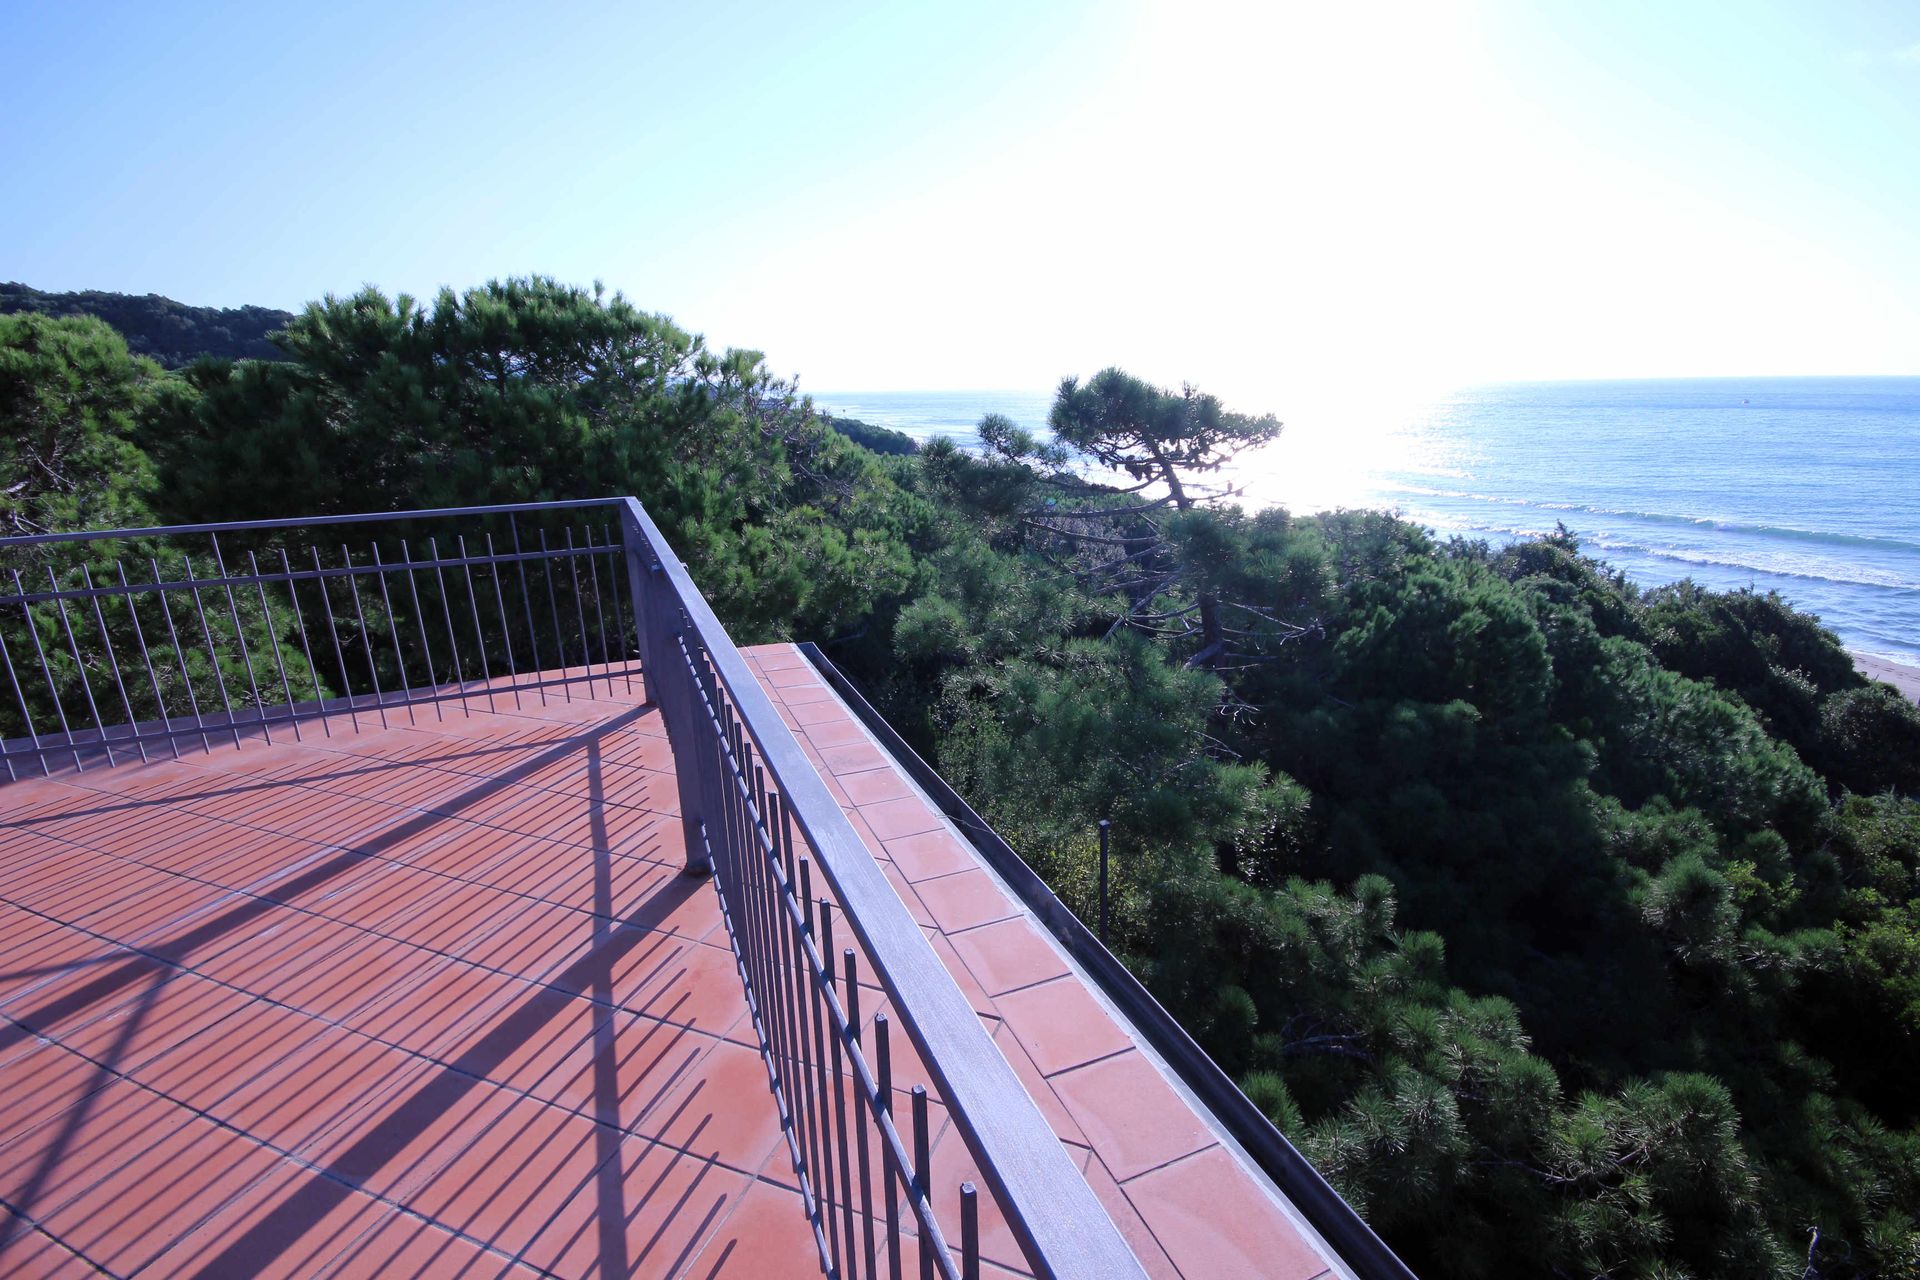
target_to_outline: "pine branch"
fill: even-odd
[[[1172,504],[1173,498],[1169,496],[1148,504],[1104,509],[1091,509],[1064,512],[1049,510],[1037,510],[1024,513],[1029,518],[1048,518],[1052,519],[1075,518],[1107,518],[1136,515],[1148,511],[1156,510]]]
[[[1141,540],[1137,538],[1120,538],[1097,535],[1076,533],[1053,528],[1031,519],[1023,519],[1022,523],[1036,529],[1061,537],[1078,541],[1128,546]]]

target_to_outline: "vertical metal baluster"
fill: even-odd
[[[584,602],[581,590],[572,527],[565,529],[565,541],[569,573],[575,595],[576,611],[582,648],[583,665],[586,674],[585,695],[591,699],[593,695],[593,677],[590,645],[588,639],[584,609]]]
[[[766,1025],[768,1054],[783,1101],[790,1100],[792,1081],[784,1063],[782,1027],[780,1012],[779,913],[782,903],[756,835],[755,861],[760,877],[758,944],[760,949],[759,968],[763,985],[759,1001],[763,1019]],[[760,815],[756,822],[758,830],[772,836],[763,792]],[[786,1109],[790,1120],[792,1110],[790,1102]]]
[[[457,537],[457,547],[469,593],[470,606],[483,678],[487,692],[488,708],[490,712],[496,710],[494,700],[495,696],[486,651],[486,643],[479,616],[477,596],[474,586],[470,564],[463,533]]]
[[[500,582],[499,565],[490,532],[484,534],[489,571],[495,588],[497,608],[502,627],[503,646],[509,670],[510,685],[514,698],[516,710],[521,708],[521,695],[516,664],[511,639],[511,626],[504,601],[504,593]]]
[[[734,760],[731,754],[732,742],[731,709],[722,702],[720,706],[721,734],[715,777],[719,786],[720,839],[715,868],[724,886],[737,902],[739,897],[737,839],[738,816],[737,809],[737,789],[730,785]],[[737,916],[736,926],[743,922]]]
[[[733,777],[726,779],[731,823],[728,838],[736,865],[734,895],[740,909],[738,943],[757,1012],[764,1003],[762,976],[759,970],[761,948],[759,944],[760,908],[752,872],[751,848],[753,815],[750,796],[741,795],[742,788],[751,789],[751,761],[736,749],[731,765]]]
[[[370,681],[373,687],[377,714],[383,729],[388,727],[383,691],[380,687],[371,641],[358,588],[358,576],[355,571],[347,544],[342,544],[343,566],[353,602],[364,655],[368,664]],[[376,568],[378,563],[377,546],[373,549]],[[382,582],[384,594],[384,578]]]
[[[824,1227],[831,1249],[831,1257],[837,1274],[840,1264],[840,1251],[837,1221],[833,1212],[831,1167],[832,1155],[831,1109],[827,1077],[827,1058],[821,975],[809,957],[808,981],[811,1010],[814,1070],[819,1108],[817,1129],[821,1142],[820,1163],[816,1170],[816,1182],[820,1189]],[[807,899],[808,931],[817,949],[819,937],[814,909],[815,902],[810,893]],[[807,861],[801,862],[803,881],[809,879]]]
[[[928,1217],[932,1216],[929,1189],[931,1185],[930,1166],[931,1161],[928,1114],[928,1095],[924,1086],[914,1085],[911,1091],[911,1102],[914,1145],[914,1173],[910,1191],[917,1206],[925,1204]],[[934,1251],[930,1234],[920,1222],[917,1232],[919,1244],[920,1280],[934,1280]],[[917,1222],[921,1211],[916,1206],[915,1216]]]
[[[759,985],[757,1001],[777,1082],[783,1089],[786,1082],[773,1049],[777,1039],[773,1011],[773,914],[774,900],[761,851],[761,833],[765,830],[766,800],[764,786],[764,769],[757,763],[753,763],[755,810],[749,817],[748,863],[753,869],[752,893],[755,900],[754,940],[756,981]]]
[[[820,1118],[825,1106],[824,1092],[816,1091],[816,1072],[811,1069],[818,1061],[818,1052],[811,1052],[808,1038],[810,1030],[809,1016],[813,1007],[814,987],[808,949],[813,933],[809,859],[802,857],[798,860],[800,892],[797,901],[802,916],[799,946],[800,997],[805,1003],[801,1007],[801,1052],[807,1055],[806,1088],[809,1106],[809,1129],[812,1145],[808,1154],[809,1174],[824,1223],[828,1212],[819,1170],[822,1166],[826,1137]]]
[[[130,733],[134,736],[137,750],[143,763],[150,762],[126,689],[118,661],[105,622],[98,595],[88,567],[82,563],[81,571],[84,588],[98,627],[117,691],[120,697]]]
[[[774,1050],[783,1091],[788,1096],[788,1113],[793,1114],[792,1098],[797,1094],[788,1062],[785,1014],[786,996],[786,966],[785,957],[786,923],[785,895],[778,868],[780,842],[779,825],[784,809],[779,794],[765,791],[763,786],[765,805],[763,816],[767,839],[767,850],[761,857],[766,886],[766,944],[768,953],[765,965],[769,981],[768,1001],[771,1008]],[[794,1131],[797,1140],[798,1124],[796,1119]]]
[[[802,1124],[798,1112],[799,1089],[791,1059],[791,1026],[788,1016],[789,1003],[788,918],[786,886],[779,873],[780,828],[785,812],[783,797],[769,791],[765,816],[769,852],[763,865],[767,885],[766,942],[768,953],[764,966],[768,975],[773,1050],[792,1128],[793,1154],[798,1152]]]
[[[397,670],[403,686],[403,703],[408,713],[410,725],[417,724],[414,699],[406,670],[406,663],[401,642],[398,618],[392,607],[386,569],[379,556],[377,540],[370,540],[370,558],[376,578],[380,586],[382,603],[389,623],[389,632],[395,657]]]
[[[421,640],[429,679],[428,688],[437,719],[443,721],[444,717],[440,703],[438,678],[433,663],[430,645],[424,621],[424,613],[421,607],[408,542],[402,538],[401,546],[407,581]],[[395,627],[396,650],[398,646],[397,623]]]
[[[783,911],[784,939],[783,957],[786,962],[784,985],[788,1029],[787,1046],[791,1077],[795,1082],[795,1112],[803,1121],[798,1137],[799,1160],[807,1180],[809,1197],[817,1199],[818,1187],[813,1185],[812,1155],[812,1080],[805,1068],[805,1052],[802,1037],[805,987],[802,976],[804,936],[795,918],[800,899],[796,898],[790,837],[783,841],[786,852],[788,869],[787,896],[788,904]],[[783,805],[782,824],[784,829],[788,821]]]
[[[752,902],[756,890],[751,852],[753,843],[751,788],[752,761],[743,741],[741,724],[730,708],[729,720],[733,747],[733,767],[740,784],[729,788],[733,821],[730,838],[738,895],[744,904],[742,940],[744,944],[757,950],[757,904]]]
[[[0,660],[4,660],[10,683],[23,716],[23,720],[44,776],[50,776],[50,768],[38,734],[35,729],[31,713],[2,634],[0,634]],[[9,757],[8,763],[9,777],[14,777],[12,762]]]
[[[137,596],[132,592],[123,564],[116,559],[115,569],[126,600],[144,667],[148,676],[168,748],[176,761],[180,758],[177,742],[165,704],[137,610]]]
[[[794,1118],[795,1162],[803,1168],[806,1139],[805,1120],[800,1103],[804,1086],[795,1053],[793,963],[792,877],[789,873],[781,884],[776,910],[777,924],[777,947],[775,959],[779,969],[778,998],[781,1029],[782,1077],[787,1081],[790,1111]],[[791,866],[789,818],[784,796],[776,794],[773,799],[776,842],[786,868]]]
[[[203,751],[211,752],[210,741],[191,678],[186,649],[180,642],[167,594],[157,563],[157,558],[150,557],[149,564],[175,656],[188,697],[193,719],[202,739]]]
[[[106,752],[109,767],[115,763],[115,757],[86,674],[85,664],[77,644],[54,571],[50,566],[48,572],[60,620],[79,673],[88,708]]]
[[[1098,938],[1103,946],[1109,945],[1109,926],[1110,922],[1109,891],[1110,820],[1103,818],[1098,823],[1099,846],[1098,879],[1099,908],[1098,923]]]
[[[624,539],[617,549],[612,540],[611,525],[603,525],[603,536],[609,549],[609,579],[615,599],[615,633],[622,643],[621,654],[625,693],[632,694],[632,661],[628,651],[628,637],[637,634],[638,624],[637,604],[633,614],[634,627],[628,628],[626,621],[625,589],[622,580],[625,576],[619,554],[624,551]]]
[[[754,894],[760,902],[756,942],[763,950],[769,945],[768,926],[772,917],[765,907],[771,900],[770,883],[762,853],[761,837],[766,830],[766,797],[764,768],[758,761],[753,742],[742,733],[743,747],[740,758],[750,772],[749,783],[751,808],[748,814],[747,840],[745,848]]]
[[[337,627],[325,573],[316,545],[310,546],[316,577],[316,584],[322,597],[323,608],[342,683],[341,690],[348,703],[350,722],[357,737],[359,730],[356,701],[352,690],[350,677],[344,658],[344,652],[337,633]]]
[[[591,526],[585,526],[588,549],[586,557],[592,584],[598,634],[602,649],[602,665],[606,680],[608,696],[614,695],[611,659],[608,645],[601,591],[597,570],[597,557],[592,539]]]
[[[962,1280],[980,1280],[979,1216],[976,1186],[970,1181],[962,1181],[960,1188],[962,1272]]]
[[[283,573],[286,577],[290,601],[296,621],[296,626],[314,695],[315,712],[321,720],[325,737],[331,738],[330,720],[325,711],[324,696],[318,683],[318,670],[313,658],[309,639],[297,593],[297,584],[290,568],[290,562],[286,551],[283,546],[279,551]]]
[[[31,612],[30,605],[25,599],[24,587],[19,570],[12,570],[16,595],[20,598],[24,621],[33,644],[49,696],[53,703],[62,732],[74,757],[76,771],[84,772],[84,766],[72,731],[64,711],[63,705]]]
[[[894,1144],[890,1139],[881,1143],[885,1221],[888,1246],[888,1264],[889,1280],[902,1280],[898,1203],[898,1182],[903,1176],[895,1155]],[[890,1052],[890,1021],[883,1011],[874,1018],[874,1042],[877,1058],[878,1089],[881,1108],[889,1120],[894,1116],[894,1106]]]
[[[551,618],[556,640],[558,659],[560,663],[561,682],[566,701],[571,702],[571,685],[569,681],[563,634],[561,630],[557,608],[557,599],[553,582],[551,563],[552,554],[548,546],[545,530],[541,529],[540,534],[541,563],[546,582]]]
[[[521,548],[517,525],[517,517],[510,515],[509,520],[513,543],[513,550],[523,601],[523,608],[528,622],[532,664],[531,668],[543,707],[547,704],[547,698],[543,674],[545,669],[540,659],[537,631],[528,584],[524,556]]]
[[[266,741],[272,743],[271,730],[267,720],[264,703],[260,696],[251,661],[249,650],[244,638],[244,631],[237,609],[237,604],[219,547],[217,535],[211,535],[210,539],[216,558],[216,566],[221,576],[229,603],[231,616],[236,629],[236,642],[242,657],[253,705],[258,709],[259,719]]]
[[[281,651],[281,643],[266,594],[258,566],[256,553],[250,550],[248,554],[248,563],[255,582],[269,641],[278,670],[285,700],[297,742],[304,741],[291,691],[290,683]]]
[[[430,536],[429,541],[430,558],[441,597],[444,618],[447,626],[456,687],[464,715],[470,718],[471,712],[467,699],[466,683],[451,612],[450,603],[441,566],[441,557],[437,549],[437,536]]]
[[[227,609],[234,618],[234,643],[240,646],[240,661],[246,668],[246,687],[259,711],[259,728],[267,737],[267,743],[273,743],[273,725],[267,724],[267,704],[259,696],[259,685],[253,681],[253,656],[246,646],[246,628],[240,627],[240,604],[234,600],[234,588],[227,574],[227,560],[221,559],[221,538],[218,533],[213,533],[213,567],[221,571],[221,579],[227,588]]]
[[[192,571],[190,557],[183,555],[186,577],[207,648],[210,664],[228,722],[228,726],[236,750],[241,746],[236,717],[233,711],[231,699],[226,690],[224,676],[220,667],[217,651],[206,616],[203,602],[199,589],[199,581]]]
[[[832,1035],[829,1048],[834,1085],[833,1099],[835,1131],[839,1172],[839,1188],[844,1221],[846,1268],[851,1271],[854,1245],[854,1213],[846,1097],[847,1085],[840,1026],[831,1027]],[[829,993],[837,990],[836,973],[837,954],[833,947],[832,909],[824,897],[819,905],[822,928],[822,957],[826,967],[826,982]]]
[[[866,1274],[872,1280],[876,1271],[876,1248],[872,1200],[869,1125],[872,1100],[866,1093],[850,1050],[848,1066],[855,1097],[854,1123],[858,1139],[857,1158]],[[851,1038],[854,1046],[861,1044],[861,1027],[858,973],[854,950],[850,947],[843,950],[842,967],[846,977],[847,1007]]]

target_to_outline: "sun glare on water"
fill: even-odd
[[[1299,515],[1351,507],[1393,507],[1395,488],[1387,473],[1428,472],[1443,469],[1448,447],[1440,411],[1449,393],[1447,388],[1409,384],[1284,397],[1283,433],[1273,442],[1225,467],[1220,478],[1240,491],[1237,501],[1250,509],[1280,506]]]

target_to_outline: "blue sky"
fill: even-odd
[[[755,346],[810,388],[1044,387],[1114,362],[1167,382],[1190,380],[1251,406],[1505,378],[1920,372],[1920,7],[1879,3],[1216,4],[575,4],[85,5],[0,5],[1,279],[286,307],[366,283],[417,294],[532,270],[616,288],[722,343]]]

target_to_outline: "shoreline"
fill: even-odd
[[[1911,701],[1920,703],[1920,667],[1912,667],[1853,651],[1849,651],[1857,670],[1867,678],[1893,685],[1900,693]]]

